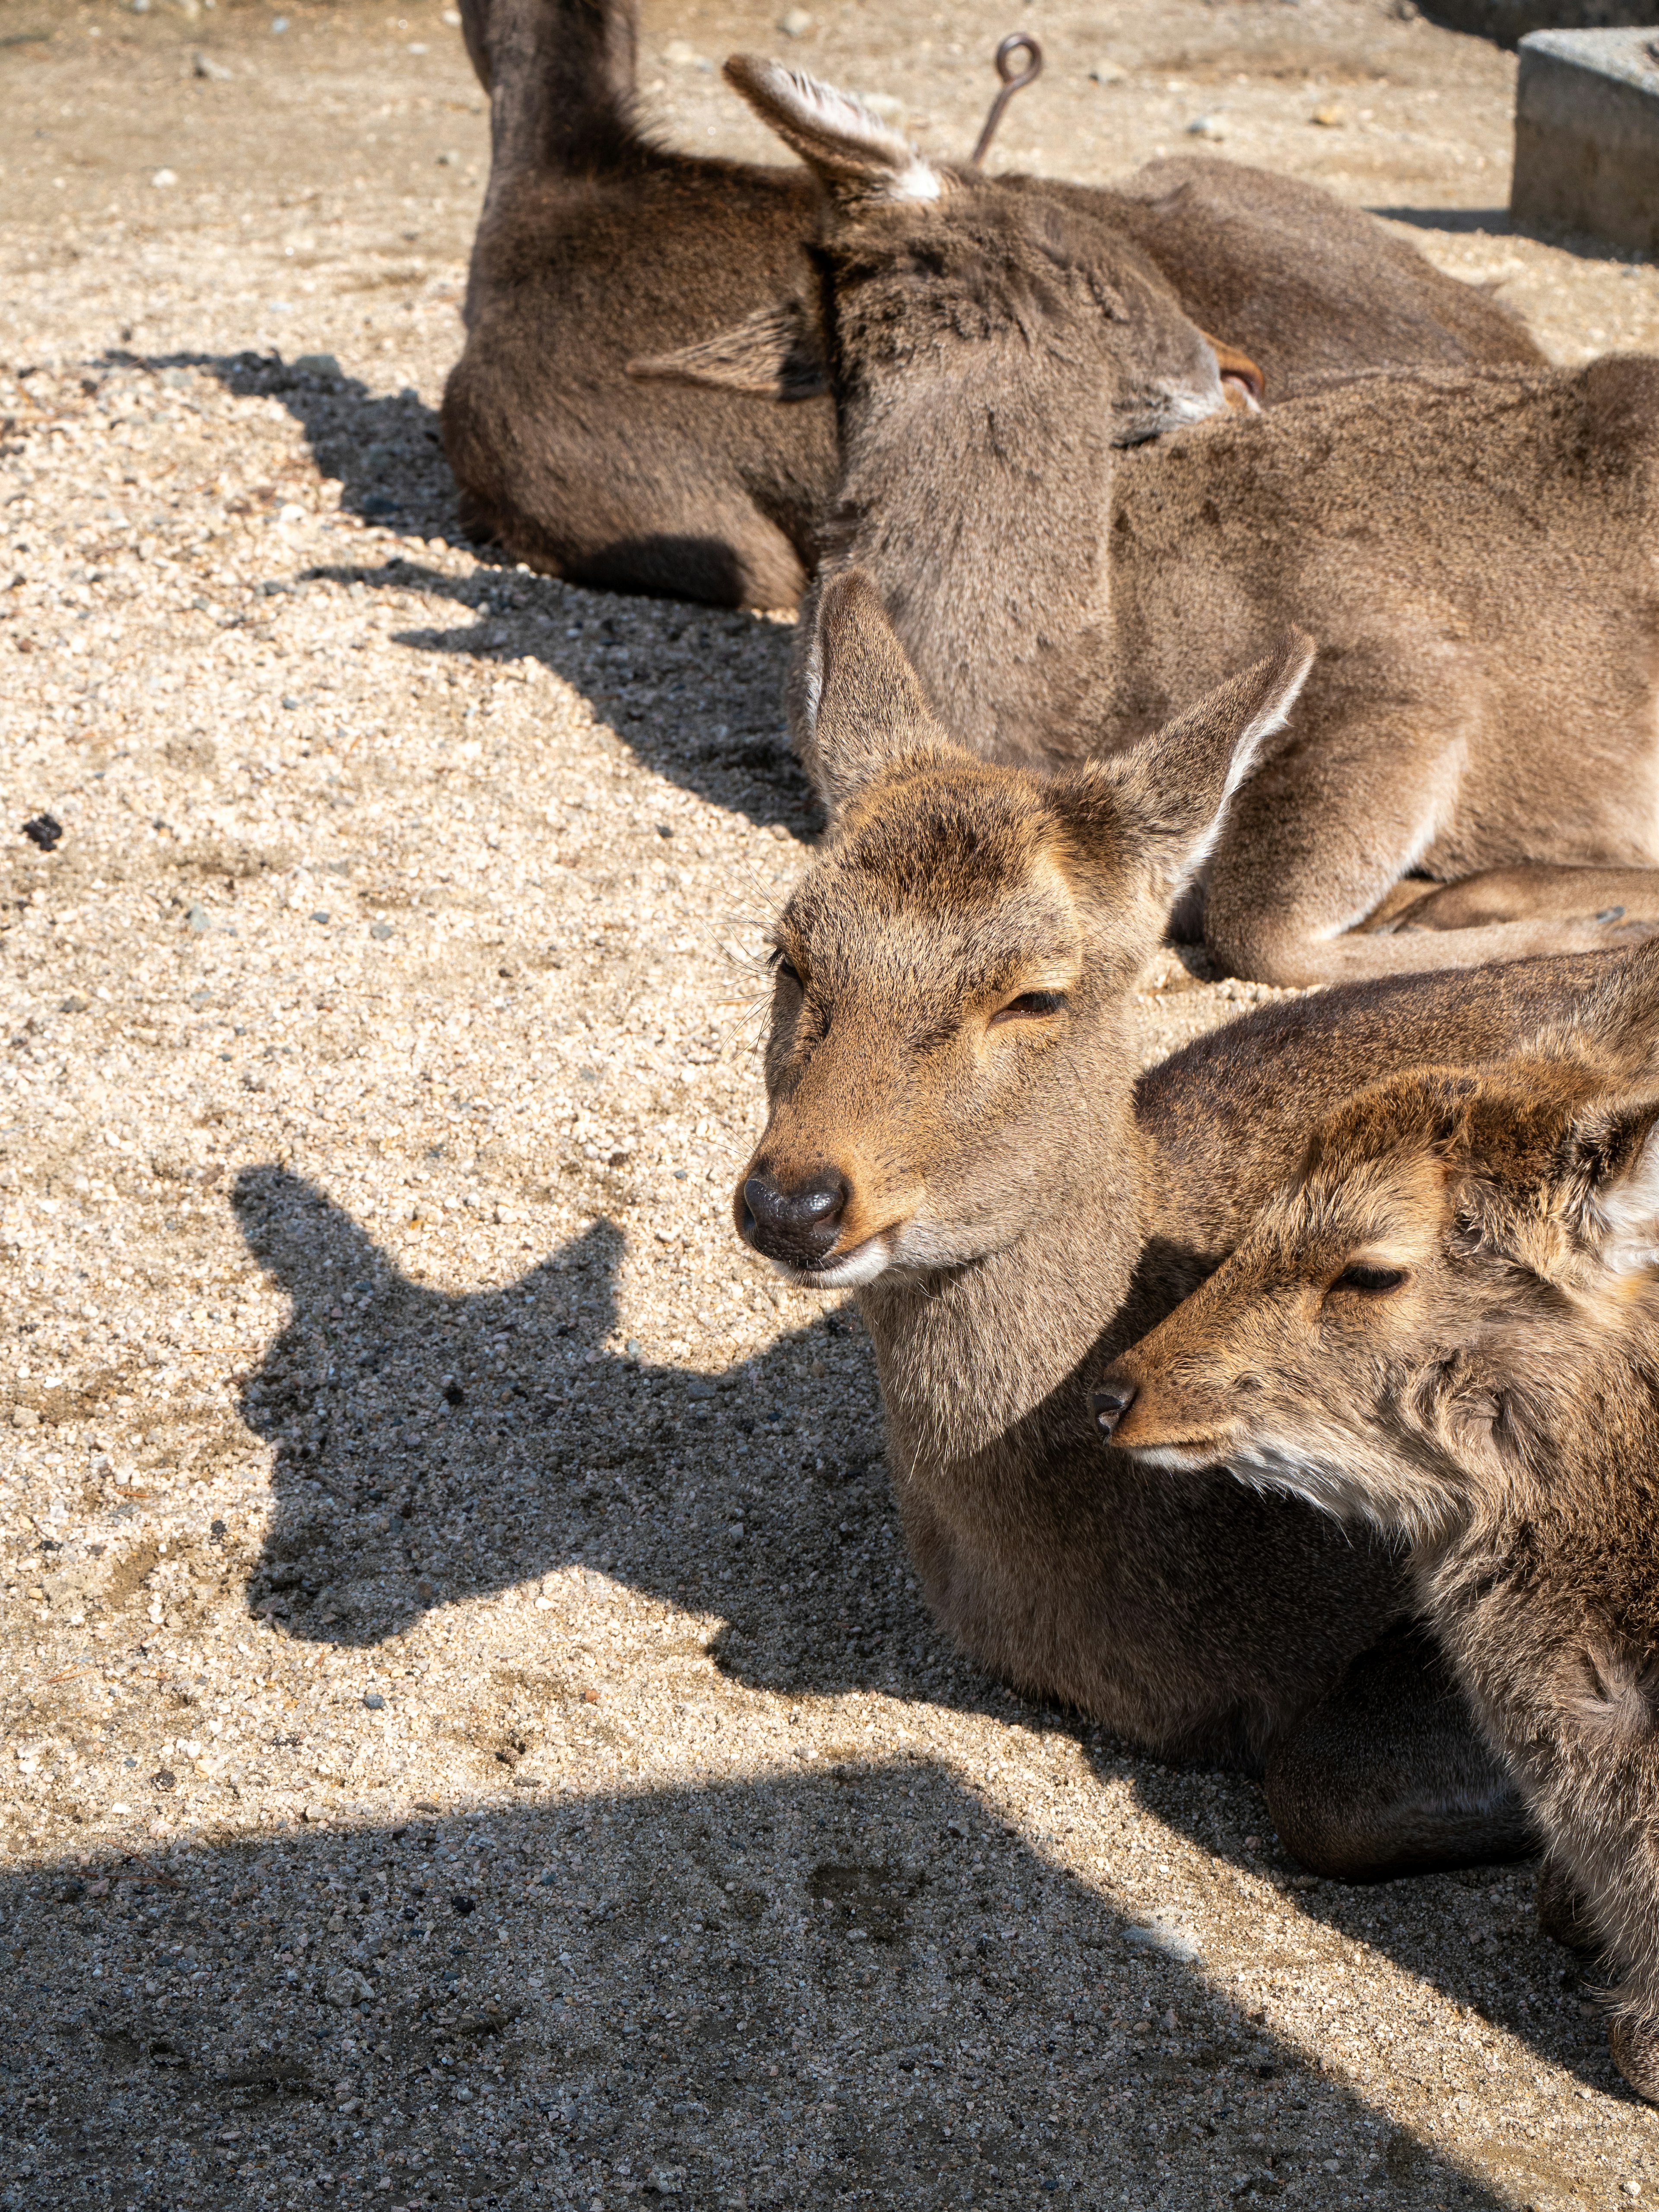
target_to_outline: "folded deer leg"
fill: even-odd
[[[1270,1813],[1285,1846],[1309,1869],[1334,1879],[1360,1882],[1526,1856],[1537,1849],[1537,1836],[1509,1777],[1486,1747],[1441,1656],[1422,1632],[1407,1628],[1357,1659],[1269,1757],[1265,1781]]]

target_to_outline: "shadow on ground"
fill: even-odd
[[[386,2189],[429,2204],[612,2203],[641,2189],[687,2208],[793,2203],[1187,2205],[1283,2197],[1335,2211],[1364,2191],[1402,2212],[1456,2205],[1477,2212],[1571,2185],[1544,2152],[1494,2142],[1485,2172],[1468,2173],[1369,2105],[1363,2089],[1273,2039],[1208,1986],[1201,1963],[1162,1954],[1107,1897],[1033,1850],[948,1771],[921,1762],[481,1808],[464,1816],[191,1844],[0,1883],[8,1923],[50,1899],[42,1936],[7,1979],[8,2074],[45,2068],[52,2086],[7,2163],[34,2204],[143,2202],[207,2209]]]
[[[950,1652],[925,1614],[897,1528],[884,1463],[874,1368],[856,1317],[837,1313],[726,1371],[659,1366],[613,1350],[621,1234],[607,1221],[501,1289],[455,1297],[413,1282],[388,1261],[357,1223],[302,1179],[271,1167],[244,1172],[233,1202],[250,1251],[291,1300],[293,1320],[242,1388],[242,1418],[273,1447],[276,1509],[249,1603],[301,1641],[374,1649],[426,1611],[576,1568],[598,1593],[617,1583],[686,1610],[724,1616],[713,1656],[734,1682],[787,1695],[871,1690],[1060,1730],[1081,1741],[1098,1773],[1125,1775],[1149,1813],[1212,1855],[1252,1872],[1296,1879],[1254,1782],[1235,1774],[1151,1765],[1076,1717],[1033,1706]],[[1299,1899],[1308,1914],[1378,1948],[1462,2004],[1553,2052],[1564,2033],[1585,2044],[1590,2079],[1611,2078],[1596,2024],[1580,2037],[1582,1976],[1574,1962],[1538,1936],[1525,1882],[1520,1908],[1493,1923],[1483,1898],[1490,1874],[1477,1869],[1376,1891],[1312,1883]]]
[[[307,569],[298,581],[327,580],[447,599],[460,617],[453,628],[406,629],[396,640],[413,652],[463,655],[484,664],[535,658],[580,693],[649,769],[712,803],[763,824],[782,823],[803,835],[818,824],[817,805],[787,744],[781,701],[793,629],[747,613],[598,591],[520,572],[495,549],[467,546],[482,566],[460,579],[408,556]],[[319,472],[339,482],[342,511],[410,535],[465,544],[436,415],[413,391],[375,396],[357,379],[253,353],[224,356],[179,352],[151,359],[111,353],[110,365],[204,371],[239,396],[275,397],[301,425]]]

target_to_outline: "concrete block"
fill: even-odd
[[[1659,34],[1650,29],[1628,29],[1538,32],[1521,41],[1510,214],[1519,222],[1585,233],[1617,246],[1659,253]]]

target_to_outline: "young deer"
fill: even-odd
[[[814,294],[815,188],[806,172],[708,159],[661,149],[634,115],[636,15],[633,0],[462,0],[467,50],[491,103],[492,167],[468,285],[466,346],[445,394],[443,431],[469,526],[536,566],[594,586],[671,592],[720,603],[781,606],[798,598],[814,554],[813,522],[836,477],[833,417],[816,362],[768,373],[798,404],[778,410],[733,394],[714,399],[628,380],[629,358]],[[1209,159],[1157,162],[1115,193],[997,179],[994,193],[1072,192],[1105,209],[1148,269],[1162,269],[1197,322],[1255,353],[1278,396],[1311,377],[1390,362],[1539,360],[1521,322],[1474,289],[1443,276],[1377,223],[1312,186]]]
[[[1318,638],[1322,656],[1288,727],[1240,793],[1182,921],[1234,973],[1297,986],[1607,944],[1609,921],[1659,914],[1659,360],[1613,356],[1577,371],[1425,371],[1364,377],[1250,416],[1228,412],[1127,452],[1121,446],[1212,408],[1193,350],[1126,264],[1118,223],[1084,194],[995,190],[971,174],[935,169],[836,95],[772,64],[739,58],[727,75],[823,183],[822,292],[817,305],[639,367],[718,384],[821,352],[836,397],[843,464],[822,571],[857,564],[873,575],[945,728],[988,758],[1067,761],[1139,739],[1297,624]],[[793,712],[803,755],[812,763],[798,663]]]
[[[1644,946],[1605,981],[1575,1018],[1519,1061],[1475,1073],[1427,1071],[1394,1078],[1347,1103],[1318,1128],[1300,1175],[1273,1199],[1223,1267],[1108,1373],[1095,1400],[1103,1427],[1141,1466],[1212,1476],[1219,1461],[1255,1491],[1302,1499],[1340,1522],[1408,1545],[1413,1587],[1492,1747],[1516,1778],[1553,1857],[1622,1978],[1612,2032],[1614,2057],[1634,2087],[1659,2100],[1659,955]]]
[[[1264,1769],[1279,1832],[1310,1863],[1358,1875],[1525,1850],[1531,1833],[1433,1657],[1395,1632],[1411,1612],[1406,1573],[1384,1544],[1351,1540],[1305,1504],[1250,1495],[1218,1469],[1185,1490],[1151,1484],[1117,1455],[1102,1470],[1088,1393],[1114,1358],[1204,1280],[1301,1154],[1308,1119],[1387,1070],[1492,1056],[1513,1048],[1601,972],[1595,959],[1523,963],[1471,975],[1393,980],[1279,1004],[1200,1041],[1137,1082],[1129,1033],[1134,984],[1184,886],[1224,824],[1233,791],[1294,701],[1309,656],[1297,638],[1134,750],[1055,775],[980,761],[945,738],[870,585],[844,572],[819,597],[811,700],[814,751],[835,805],[834,833],[780,915],[766,1070],[769,1118],[734,1197],[739,1235],[800,1282],[854,1288],[877,1356],[897,1498],[928,1602],[959,1643],[996,1674],[1086,1711],[1143,1747]]]

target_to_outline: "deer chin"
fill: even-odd
[[[854,1288],[872,1282],[888,1268],[892,1261],[890,1231],[873,1234],[847,1251],[830,1255],[820,1265],[797,1267],[778,1260],[771,1262],[778,1273],[796,1286],[820,1289]]]
[[[1141,1468],[1170,1473],[1196,1474],[1213,1469],[1227,1460],[1227,1445],[1222,1441],[1192,1440],[1142,1444],[1127,1441],[1113,1447],[1122,1451]]]

